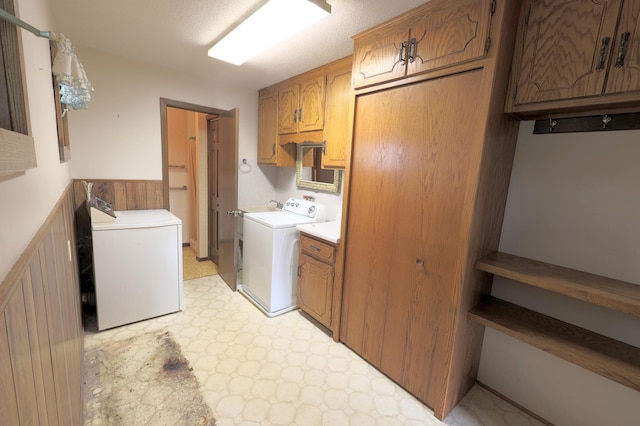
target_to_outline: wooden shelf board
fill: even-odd
[[[469,319],[485,325],[586,369],[636,390],[640,392],[640,348],[607,337],[519,306],[493,297],[490,297],[472,309],[468,314]]]
[[[500,252],[495,252],[490,255],[476,262],[477,269],[544,289],[610,309],[633,315],[640,316],[640,285],[617,280],[513,255]]]

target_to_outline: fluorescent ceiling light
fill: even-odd
[[[208,56],[237,65],[241,64],[302,29],[330,14],[332,7],[323,0],[270,0],[212,47],[208,50]]]

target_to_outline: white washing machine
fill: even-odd
[[[300,199],[290,198],[284,205],[282,211],[253,213],[245,213],[243,217],[243,278],[238,290],[268,316],[273,317],[297,308],[296,301],[299,235],[296,225],[326,220],[325,207],[318,203]]]
[[[166,210],[153,210],[115,211],[115,219],[101,222],[92,219],[92,236],[98,330],[102,330],[183,310],[183,296],[182,227],[181,220]]]

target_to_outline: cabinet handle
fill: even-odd
[[[297,276],[300,277],[301,277],[301,266],[300,264],[297,268]]]
[[[272,146],[272,155],[275,155],[276,153],[276,146],[274,143]]]
[[[417,41],[416,38],[412,38],[410,41],[409,58],[409,62],[412,63],[414,62],[416,50],[416,45]]]
[[[624,66],[624,60],[627,52],[628,44],[630,36],[630,32],[624,32],[621,37],[620,45],[619,46],[617,58],[615,66],[619,68]]]
[[[602,43],[597,67],[596,66],[596,71],[602,71],[604,68],[604,64],[606,59],[606,55],[611,39],[611,37],[605,37],[602,39]]]
[[[421,267],[424,266],[424,262],[425,263],[423,259],[419,258],[417,258],[416,261],[416,265],[421,266]]]
[[[296,123],[297,123],[297,110],[296,108],[293,112],[293,122]]]
[[[316,251],[319,252],[322,250],[318,247],[313,245],[310,245],[310,247],[311,249]]]
[[[298,121],[301,122],[302,122],[302,109],[301,107],[298,111]]]
[[[405,66],[406,64],[406,56],[407,42],[405,41],[403,41],[401,46],[400,55],[400,62],[402,66]]]

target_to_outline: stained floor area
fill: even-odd
[[[146,334],[162,332],[171,333],[200,385],[199,391],[213,413],[217,425],[332,425],[428,425],[473,426],[477,425],[522,426],[543,424],[477,385],[442,423],[433,416],[432,411],[387,378],[345,346],[334,341],[296,311],[269,319],[241,295],[231,291],[218,275],[184,282],[185,311],[101,332],[85,331],[85,351]],[[87,380],[85,393],[92,396],[96,391]],[[137,410],[137,400],[130,401],[129,409]],[[94,424],[91,418],[86,418],[86,424]],[[123,392],[121,398],[128,398],[127,392]],[[158,401],[158,410],[162,408],[162,401]]]

